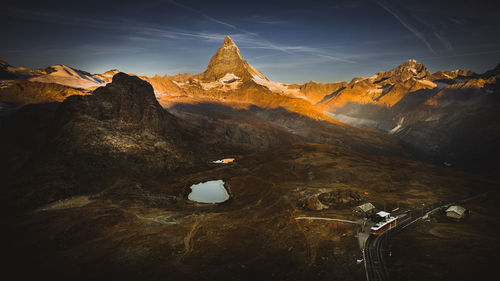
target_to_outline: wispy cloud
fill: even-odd
[[[448,39],[444,36],[435,31],[433,33],[436,38],[443,44],[448,51],[454,51],[454,49],[452,45]]]
[[[448,27],[447,26],[446,22],[442,21],[441,19],[437,19],[426,17],[419,16],[416,12],[413,12],[412,15],[414,19],[415,19],[430,30],[431,30],[434,36],[445,48],[448,51],[454,52],[454,49],[451,43],[445,35],[440,30],[446,29]]]
[[[246,19],[246,21],[253,23],[265,25],[276,26],[290,25],[291,23],[290,21],[279,18],[277,19],[276,17],[272,16],[253,15]]]
[[[281,25],[286,25],[291,24],[287,21],[282,20],[278,20],[266,19],[268,20],[263,19],[261,20],[255,20],[254,22],[261,24],[268,25],[276,25],[274,26]]]
[[[225,35],[221,34],[206,32],[196,32],[184,30],[177,27],[149,23],[141,21],[136,21],[128,18],[112,17],[107,17],[104,19],[57,13],[48,11],[23,9],[11,9],[0,11],[0,14],[13,15],[16,17],[23,17],[32,20],[37,20],[52,23],[81,26],[98,29],[118,30],[126,33],[132,38],[139,40],[143,35],[153,36],[148,39],[158,38],[181,39],[190,39],[217,40],[223,39]]]
[[[411,22],[404,14],[400,12],[387,1],[383,0],[376,0],[376,3],[385,10],[389,13],[397,20],[408,30],[417,37],[420,41],[426,45],[430,52],[436,55],[435,51],[429,42],[425,37]]]
[[[13,14],[17,17],[21,17],[59,24],[74,25],[88,27],[97,29],[118,30],[117,35],[127,40],[138,42],[153,42],[158,43],[165,42],[169,42],[173,40],[200,40],[208,42],[222,42],[227,34],[214,32],[185,30],[174,26],[156,24],[134,20],[129,18],[107,17],[105,19],[86,17],[70,14],[60,14],[53,12],[39,10],[19,9],[12,9],[7,12]],[[230,35],[237,43],[240,48],[269,50],[289,54],[297,54],[310,56],[310,62],[320,62],[335,61],[356,64],[355,59],[350,58],[344,54],[337,53],[333,50],[328,50],[316,47],[304,45],[293,45],[276,43],[262,38],[257,34],[240,29],[233,25],[229,25],[236,30]],[[92,54],[101,52],[112,51],[112,49],[106,48],[99,50],[93,50],[89,47],[88,49]],[[170,3],[175,3],[181,5],[174,1],[167,1]],[[137,51],[137,48],[132,48],[131,51]],[[210,20],[216,20],[213,18],[207,16]],[[192,9],[186,6],[185,9]],[[128,50],[125,47],[123,51]]]
[[[450,17],[449,20],[458,25],[464,25],[466,22],[466,20],[462,18],[460,18]]]
[[[324,62],[324,60],[319,58],[315,58],[317,59],[305,59],[286,62],[270,63],[258,63],[254,65],[256,68],[265,70],[268,69],[286,69],[300,66],[314,64]]]
[[[297,53],[310,55],[314,57],[318,57],[323,58],[323,61],[339,61],[349,63],[357,63],[354,61],[338,55],[331,51],[327,51],[319,48],[309,46],[293,45],[285,45],[273,43],[266,40],[246,37],[247,38],[241,38],[237,42],[241,42],[240,46],[242,49],[247,48],[260,49],[273,50],[278,51],[289,54],[297,54]]]
[[[215,23],[220,24],[234,29],[238,28],[236,26],[231,24],[217,19],[212,17],[201,11],[190,7],[179,3],[173,0],[168,0],[165,2],[167,2],[174,5],[184,9],[198,14],[202,16],[206,19]]]

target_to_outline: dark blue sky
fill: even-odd
[[[432,71],[462,68],[482,72],[495,66],[500,62],[500,10],[494,1],[405,1],[374,0],[342,1],[199,1],[184,0],[87,1],[20,1],[2,5],[0,12],[0,31],[2,35],[0,58],[13,65],[35,68],[58,64],[64,64],[97,74],[113,68],[126,72],[147,75],[172,75],[183,72],[199,73],[204,71],[211,57],[222,43],[225,36],[230,35],[239,47],[244,58],[272,80],[294,83],[300,83],[312,80],[323,82],[350,80],[356,76],[369,76],[376,72],[390,69],[411,58],[424,64]]]

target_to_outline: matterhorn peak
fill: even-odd
[[[243,80],[251,79],[257,76],[262,79],[267,79],[264,75],[254,68],[247,62],[243,60],[240,51],[234,41],[228,36],[226,36],[222,45],[211,59],[205,72],[200,75],[201,79],[205,80],[214,81],[221,79],[227,74],[231,74]]]
[[[234,42],[230,37],[231,36],[226,36],[224,40],[224,46],[232,45],[236,46],[236,44]]]

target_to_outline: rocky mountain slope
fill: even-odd
[[[39,117],[43,117],[42,130],[37,134],[28,135],[34,144],[25,143],[24,147],[32,148],[31,152],[19,159],[13,154],[11,164],[20,167],[17,172],[26,176],[16,177],[15,185],[20,185],[16,192],[24,190],[23,186],[39,182],[37,188],[31,191],[37,196],[25,196],[24,199],[48,201],[59,198],[68,192],[85,193],[98,191],[111,182],[128,178],[153,180],[159,177],[168,177],[172,173],[182,173],[201,167],[211,160],[229,152],[236,153],[241,152],[238,147],[222,142],[210,134],[169,114],[158,104],[151,85],[140,78],[118,73],[106,87],[100,87],[90,95],[83,96],[75,95],[43,112],[31,111]],[[9,133],[28,117],[26,109],[22,109],[2,122],[2,130]],[[2,149],[15,146],[16,134],[7,134],[0,138]],[[44,104],[30,106],[34,109],[45,107]]]
[[[11,103],[17,107],[29,104],[36,104],[54,102],[62,102],[68,97],[74,95],[85,95],[92,92],[88,90],[74,88],[54,83],[31,82],[31,81],[18,79],[20,80],[0,81],[0,101],[4,103]]]
[[[299,113],[315,119],[329,119],[327,116],[316,110],[300,91],[296,86],[270,81],[260,72],[250,65],[247,61],[243,60],[240,51],[232,39],[228,35],[222,45],[211,59],[204,73],[190,76],[186,75],[169,78],[179,87],[171,85],[163,89],[157,89],[158,93],[164,93],[167,97],[173,93],[178,93],[180,88],[191,98],[209,98],[226,102],[242,102],[251,103],[260,107],[267,108],[273,108],[282,107],[290,111]],[[153,83],[158,85],[162,77],[157,77]],[[168,97],[165,102],[169,103]],[[162,79],[169,79],[167,76]],[[162,98],[159,103],[163,103]]]
[[[387,72],[379,72],[368,78],[355,78],[343,89],[335,94],[320,102],[317,106],[326,111],[336,111],[337,108],[342,108],[349,107],[350,104],[366,104],[389,108],[395,105],[408,93],[438,87],[432,80],[434,80],[426,67],[414,60],[410,60]]]
[[[431,73],[421,64],[414,60],[410,60],[390,71],[378,73],[368,78],[355,78],[346,87],[320,102],[316,106],[338,120],[354,125],[374,128],[397,136],[404,141],[419,159],[443,165],[450,165],[463,168],[473,168],[490,170],[496,166],[494,156],[499,149],[494,143],[500,138],[497,122],[499,115],[495,109],[498,105],[500,88],[498,86],[499,73],[498,68],[481,75],[461,70]]]
[[[233,41],[228,36],[212,58],[205,72],[194,76],[184,75],[171,80],[179,87],[172,91],[182,92],[174,97],[170,95],[158,96],[160,104],[180,118],[189,120],[203,127],[211,128],[220,137],[231,142],[250,144],[260,150],[290,144],[297,141],[306,141],[333,144],[368,153],[391,155],[401,155],[405,154],[397,139],[373,130],[368,130],[349,126],[327,116],[312,105],[307,96],[317,101],[322,92],[341,88],[344,83],[335,83],[323,85],[311,82],[304,86],[284,84],[270,81],[263,75],[242,59],[241,53]],[[156,83],[162,78],[158,77]]]

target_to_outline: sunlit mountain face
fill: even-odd
[[[491,0],[469,3],[442,1],[261,1],[166,1],[78,2],[59,1],[6,3],[0,8],[2,39],[0,52],[0,166],[6,273],[21,281],[36,278],[74,280],[482,280],[494,273],[500,224],[497,218],[499,193],[500,93],[499,10]]]

